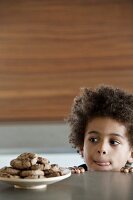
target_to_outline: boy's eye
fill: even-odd
[[[98,142],[98,139],[96,138],[90,138],[89,141],[92,141],[90,142],[94,143]]]
[[[110,140],[110,144],[115,146],[119,144],[120,144],[120,142],[116,140]]]

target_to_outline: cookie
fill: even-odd
[[[55,177],[61,176],[61,172],[60,171],[56,172],[50,169],[51,170],[46,170],[44,171],[44,175],[46,178]]]
[[[17,157],[17,161],[18,160],[24,161],[22,160],[27,161],[31,162],[31,165],[35,165],[36,164],[38,159],[38,155],[34,153],[23,153],[21,154]]]
[[[4,167],[0,169],[0,173],[6,173],[12,175],[19,175],[20,174],[20,170],[12,168],[13,167]]]
[[[60,171],[59,166],[56,164],[51,164],[51,169],[55,172]]]
[[[7,178],[20,178],[20,176],[8,174],[9,173],[3,173],[5,172],[1,173],[0,171],[0,177]]]
[[[32,153],[26,152],[21,154],[16,158],[19,160],[27,160],[27,159],[31,160],[36,159],[37,160],[38,159],[38,155],[34,153]]]
[[[19,170],[25,169],[29,169],[32,165],[32,163],[28,160],[23,160],[13,159],[15,160],[11,160],[10,165],[15,169],[21,169]]]
[[[48,159],[47,158],[39,157],[38,156],[37,163],[40,164],[46,164],[50,163]]]
[[[25,169],[30,169],[31,166],[36,164],[38,159],[38,158],[37,154],[33,153],[24,153],[22,154],[15,159],[13,160],[11,160],[10,164],[13,168],[18,169],[22,169],[20,170]]]
[[[49,163],[45,163],[47,164],[44,164],[44,169],[42,170],[47,170],[51,169],[51,165]]]
[[[42,164],[36,164],[31,166],[31,170],[42,170],[43,172],[44,168],[44,165]]]
[[[20,172],[20,176],[23,177],[36,176],[44,176],[44,172],[41,170],[24,170]]]

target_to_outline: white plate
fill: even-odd
[[[69,169],[63,168],[63,174],[62,176],[54,177],[39,179],[27,179],[7,178],[0,177],[0,181],[2,181],[8,184],[13,185],[14,185],[15,188],[32,189],[40,189],[45,188],[48,186],[46,185],[52,184],[56,182],[60,181],[69,177],[70,175],[71,177],[71,171]]]

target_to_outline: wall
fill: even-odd
[[[13,0],[2,0],[0,4],[0,123],[0,147],[2,152],[9,151],[13,151],[18,148],[37,148],[39,152],[44,148],[62,148],[63,143],[64,151],[69,148],[66,138],[68,134],[67,125],[62,124],[69,112],[74,96],[78,94],[80,87],[93,87],[99,84],[112,84],[132,91],[133,78],[133,5],[132,1],[124,0],[119,1],[107,0],[96,1],[88,0],[49,0],[42,1],[40,0],[25,0],[21,1]],[[47,125],[50,121],[52,123]]]
[[[24,152],[26,151],[42,153],[69,153],[76,152],[71,147],[71,146],[68,142],[69,127],[66,124],[62,123],[55,123],[50,123],[10,123],[6,124],[4,123],[0,125],[0,154],[5,154],[9,153],[11,154]]]
[[[46,1],[26,0],[21,1],[13,0],[2,0],[0,6],[0,96],[0,121],[63,121],[68,114],[73,99],[79,92],[79,88],[85,86],[92,87],[102,83],[116,85],[132,91],[133,79],[133,6],[132,1],[125,0],[117,1],[110,0],[108,1],[77,0],[44,0]]]

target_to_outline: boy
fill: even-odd
[[[69,141],[78,151],[82,156],[86,164],[84,164],[78,167],[71,168],[73,173],[81,173],[87,170],[106,171],[112,171],[133,172],[132,161],[133,163],[133,94],[125,92],[124,90],[118,88],[114,88],[110,86],[103,85],[95,89],[84,88],[79,96],[76,97],[72,106],[71,112],[68,118],[68,123],[70,124],[71,132],[69,136]]]

